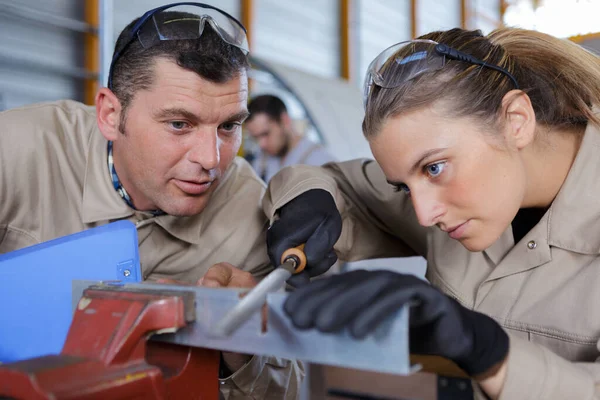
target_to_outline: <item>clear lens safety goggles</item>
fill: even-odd
[[[158,7],[146,12],[131,29],[129,40],[114,55],[111,63],[108,80],[108,87],[111,88],[113,66],[133,41],[138,40],[145,50],[163,41],[172,40],[182,40],[197,39],[201,37],[205,26],[207,22],[223,41],[240,49],[246,56],[249,52],[246,28],[238,20],[229,14],[215,7],[203,3],[191,2],[179,2]],[[163,11],[187,13],[187,17],[171,17],[162,13]],[[171,29],[175,25],[179,25],[177,29]]]
[[[484,62],[472,56],[454,49],[446,45],[430,40],[417,39],[401,42],[391,46],[379,54],[369,65],[364,83],[363,102],[365,108],[374,85],[387,89],[395,88],[428,72],[442,69],[449,60],[461,61],[495,70],[507,76],[512,82],[516,89],[520,88],[513,75],[506,70],[498,66]]]

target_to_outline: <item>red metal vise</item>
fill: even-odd
[[[77,399],[85,400],[126,399],[190,399],[215,400],[219,398],[219,385],[218,381],[219,355],[217,351],[177,345],[147,340],[152,333],[174,331],[194,320],[194,293],[190,292],[126,289],[116,286],[99,286],[85,290],[76,310],[66,341],[61,354],[41,357],[0,366],[0,398],[36,400],[54,400]]]

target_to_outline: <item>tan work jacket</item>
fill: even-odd
[[[471,252],[437,228],[423,228],[418,223],[410,200],[405,194],[392,191],[376,161],[356,160],[319,167],[297,166],[284,169],[271,181],[263,202],[264,211],[273,219],[276,210],[301,193],[313,188],[322,188],[332,193],[343,217],[343,233],[335,247],[341,259],[349,260],[420,255],[426,258],[428,266],[426,276],[431,283],[466,307],[485,313],[499,322],[510,335],[510,346],[506,382],[500,398],[509,400],[530,399],[556,400],[561,399],[600,399],[600,367],[598,363],[600,331],[600,130],[590,125],[586,131],[579,152],[567,178],[550,208],[540,221],[522,240],[515,244],[510,226],[491,247],[481,252]]]
[[[272,269],[267,256],[265,238],[268,221],[260,209],[260,201],[265,186],[242,158],[236,159],[227,171],[212,196],[206,209],[201,214],[191,217],[155,216],[146,212],[138,212],[129,207],[114,189],[107,163],[107,143],[97,127],[94,109],[71,100],[27,106],[0,113],[0,254],[118,220],[127,219],[136,224],[139,241],[139,251],[144,279],[169,278],[195,283],[213,265],[220,262],[228,262],[261,278]],[[298,363],[280,359],[254,356],[251,361],[222,383],[223,393],[230,398],[255,398],[296,399],[303,372]]]

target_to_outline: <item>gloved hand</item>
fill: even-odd
[[[325,272],[336,262],[337,258],[333,248],[341,234],[342,226],[342,220],[331,193],[321,189],[314,189],[303,193],[289,202],[279,209],[279,219],[272,224],[267,233],[267,240],[268,252],[271,262],[276,266],[280,265],[283,252],[289,248],[305,243],[304,252],[307,259],[307,265],[304,271],[291,277],[287,282],[293,286],[300,286],[309,282],[310,277],[316,276]]]
[[[291,318],[294,325],[300,329],[315,328],[323,332],[335,332],[347,327],[353,337],[362,338],[371,332],[389,316],[406,304],[410,302],[410,353],[442,356],[452,360],[471,376],[483,374],[504,360],[508,352],[509,340],[504,330],[491,317],[465,308],[424,281],[414,276],[385,271],[356,270],[314,281],[290,293],[284,304],[284,310]]]

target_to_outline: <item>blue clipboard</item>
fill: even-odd
[[[61,352],[72,320],[72,280],[140,282],[142,278],[138,249],[138,239],[135,225],[128,221],[119,221],[0,255],[0,363],[7,363]]]

